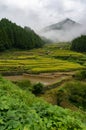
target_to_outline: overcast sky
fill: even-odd
[[[17,23],[18,25],[25,26],[25,25],[30,27],[36,30],[37,30],[51,24],[56,23],[66,18],[70,18],[76,21],[77,22],[81,23],[81,24],[86,22],[86,0],[0,0],[0,19],[4,17],[5,17]]]

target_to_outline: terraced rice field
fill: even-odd
[[[10,75],[14,74],[33,73],[35,74],[47,72],[57,72],[62,71],[60,72],[67,71],[72,71],[85,68],[86,64],[86,56],[83,54],[75,52],[73,52],[69,50],[60,50],[54,47],[55,48],[51,47],[53,46],[49,47],[50,46],[39,49],[36,49],[28,51],[13,51],[2,53],[0,55],[0,73],[3,74],[3,73],[8,75],[9,73]]]

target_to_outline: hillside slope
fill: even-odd
[[[3,130],[57,130],[55,129],[62,130],[85,130],[86,128],[85,119],[85,115],[84,115],[81,113],[77,112],[73,112],[67,109],[63,109],[63,108],[57,106],[53,106],[47,103],[42,100],[37,98],[29,92],[22,90],[17,86],[6,80],[0,77],[0,129]]]

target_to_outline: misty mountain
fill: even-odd
[[[70,41],[78,36],[79,36],[85,32],[84,27],[80,24],[68,18],[58,23],[53,24],[44,28],[45,29],[42,29],[40,34],[43,36],[44,36],[49,39],[55,41],[53,42],[62,41]]]
[[[58,30],[68,30],[69,28],[76,27],[76,26],[79,27],[80,25],[81,24],[77,23],[74,21],[68,18],[58,23],[54,24],[51,25],[44,28],[43,30],[45,33],[45,31]]]

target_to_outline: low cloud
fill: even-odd
[[[44,27],[51,24],[56,23],[67,17],[73,19],[78,22],[83,23],[85,24],[86,20],[85,16],[86,14],[86,0],[53,0],[20,0],[0,0],[0,18],[5,17],[15,22],[19,25],[24,26],[29,26],[35,30],[39,30]]]
[[[67,42],[71,41],[75,38],[80,36],[86,34],[86,28],[82,25],[78,25],[76,22],[76,26],[71,25],[71,27],[69,23],[69,26],[67,22],[67,26],[62,27],[61,25],[62,28],[60,29],[52,29],[51,26],[47,27],[42,30],[41,30],[39,34],[42,36],[47,38],[48,39],[49,39],[54,42]],[[48,30],[45,29],[49,28],[48,29]]]

